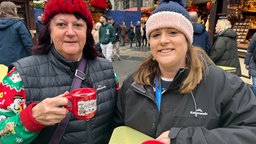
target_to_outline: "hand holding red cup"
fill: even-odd
[[[72,91],[71,91],[69,95],[65,96],[71,103],[73,105],[69,106],[65,106],[68,110],[74,114],[76,118],[83,120],[87,120],[95,116],[97,108],[96,95],[96,90],[93,88],[79,88]]]

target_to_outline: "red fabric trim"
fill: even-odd
[[[108,8],[108,4],[106,0],[93,0],[89,2],[88,3],[88,4],[98,8],[107,9]]]
[[[21,121],[25,128],[32,132],[36,132],[41,130],[41,129],[45,128],[45,126],[40,124],[40,123],[36,121],[32,115],[32,108],[38,103],[33,102],[35,103],[30,104],[27,108],[22,111],[21,110],[20,117]]]

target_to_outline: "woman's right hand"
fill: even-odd
[[[42,101],[36,105],[32,108],[32,115],[35,119],[36,121],[45,126],[48,126],[53,125],[60,122],[65,117],[68,112],[68,110],[62,106],[67,106],[68,104],[68,99],[63,96],[70,94],[67,92],[65,92],[65,93],[55,97],[51,98],[47,98]]]

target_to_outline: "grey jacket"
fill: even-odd
[[[121,88],[117,101],[117,114],[115,120],[116,126],[123,125],[128,126],[155,138],[164,132],[170,130],[170,134],[169,136],[172,144],[248,144],[254,144],[256,140],[256,99],[249,86],[245,83],[237,76],[224,71],[216,66],[212,65],[209,68],[209,72],[206,77],[204,77],[200,84],[194,89],[192,93],[184,94],[180,94],[178,90],[182,81],[187,77],[189,69],[181,69],[175,77],[169,88],[162,95],[161,110],[159,113],[158,111],[155,98],[155,92],[151,86],[144,86],[134,83],[132,76],[125,80]]]
[[[237,46],[237,35],[235,31],[229,28],[224,30],[217,35],[217,38],[212,48],[212,50],[210,56],[213,61],[216,65],[224,66],[235,67],[236,69],[235,75],[241,76],[241,70],[238,53]]]
[[[86,60],[87,65],[85,71],[85,80],[83,80],[81,87],[91,87],[97,89],[97,111],[95,116],[90,120],[78,120],[72,115],[60,143],[63,144],[69,144],[73,143],[80,144],[107,144],[111,133],[111,126],[114,113],[116,98],[116,83],[112,63],[107,60],[101,58],[97,58],[93,60]],[[58,54],[54,48],[52,48],[48,55],[33,56],[22,59],[13,64],[21,76],[25,88],[27,99],[27,105],[34,101],[39,102],[48,97],[53,97],[70,90],[70,88],[78,62],[74,62],[68,61]],[[33,142],[37,144],[44,144],[48,143],[55,130],[57,125],[44,128]]]

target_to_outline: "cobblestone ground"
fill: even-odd
[[[144,47],[145,48],[131,48],[128,46],[124,46],[119,48],[120,50],[121,61],[120,61],[115,57],[114,56],[113,62],[113,66],[116,72],[120,82],[121,85],[123,81],[129,74],[131,74],[136,71],[136,70],[144,58],[145,59],[148,55],[149,57],[150,53],[149,49]]]

